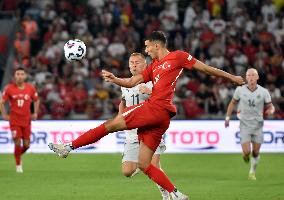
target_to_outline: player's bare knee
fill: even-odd
[[[142,171],[144,171],[150,164],[151,163],[147,163],[145,162],[139,161],[138,164],[138,168]]]
[[[253,158],[254,157],[258,157],[259,155],[259,151],[257,150],[253,150],[252,153]]]
[[[24,143],[23,148],[27,150],[28,149],[30,148],[30,144],[25,144]]]
[[[21,146],[21,140],[17,138],[15,138],[14,141],[15,146]]]
[[[249,149],[245,149],[247,150],[243,150],[243,153],[245,156],[249,156],[251,152]]]

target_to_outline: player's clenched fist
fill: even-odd
[[[102,74],[101,72],[103,79],[107,82],[113,82],[116,77],[115,78],[114,74],[105,70],[102,70]]]

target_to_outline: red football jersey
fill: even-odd
[[[5,101],[9,100],[10,108],[10,124],[13,125],[25,126],[30,124],[31,120],[31,115],[30,106],[32,101],[36,101],[38,99],[38,95],[34,86],[28,83],[24,83],[24,89],[20,89],[15,83],[11,83],[6,86],[2,95],[2,99]]]
[[[142,73],[143,77],[145,83],[149,81],[153,81],[153,86],[152,93],[149,99],[148,98],[149,103],[155,104],[155,105],[163,107],[171,112],[176,113],[176,108],[173,103],[172,100],[174,96],[175,86],[176,88],[176,82],[183,70],[183,68],[191,69],[194,64],[196,63],[196,59],[186,52],[178,50],[179,51],[170,52],[169,54],[159,61],[155,59]]]

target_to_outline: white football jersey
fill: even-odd
[[[122,99],[125,100],[126,104],[126,107],[133,106],[145,101],[145,100],[149,98],[150,95],[146,94],[143,94],[139,92],[139,87],[144,86],[152,90],[153,85],[151,81],[146,83],[143,83],[139,84],[134,87],[130,88],[127,88],[121,87],[122,95]],[[133,143],[138,142],[137,129],[133,129],[131,130],[125,130],[126,134],[126,142]]]
[[[237,101],[239,101],[238,108],[238,118],[241,120],[262,121],[263,121],[263,112],[265,104],[270,103],[271,103],[271,97],[267,89],[264,88],[259,85],[257,85],[257,89],[255,91],[251,91],[249,90],[247,85],[242,85],[244,86],[239,86],[235,91],[233,98]]]

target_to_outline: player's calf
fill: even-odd
[[[125,161],[124,163],[123,161],[122,168],[122,174],[127,177],[131,178],[132,177],[139,173],[141,171],[138,167],[136,162]]]
[[[130,170],[126,169],[122,169],[122,174],[126,177],[130,177],[128,178],[132,177],[132,176],[136,171],[138,168],[137,168],[133,170],[132,169]]]
[[[250,150],[247,150],[243,149],[243,159],[245,163],[249,163],[250,159],[250,152],[251,154]]]
[[[245,163],[249,163],[250,161],[250,156],[248,155],[243,155],[243,159]]]

